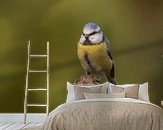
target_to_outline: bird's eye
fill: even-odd
[[[93,32],[88,35],[90,36],[96,34],[98,32]]]
[[[97,33],[101,33],[101,30],[97,31],[95,31],[89,34],[89,36],[93,35]]]

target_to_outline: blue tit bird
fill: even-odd
[[[115,78],[115,64],[113,58],[109,40],[107,38],[101,30],[99,26],[97,24],[93,23],[88,23],[84,26],[83,31],[83,32],[78,43],[77,51],[79,60],[80,60],[82,66],[88,74],[106,75],[108,81],[114,84],[117,84],[117,82]]]

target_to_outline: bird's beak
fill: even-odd
[[[85,33],[85,37],[87,40],[89,36],[86,34]]]
[[[85,45],[89,45],[91,43],[89,39],[87,38],[89,37],[85,37],[84,45],[85,43]]]

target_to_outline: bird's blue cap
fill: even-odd
[[[84,27],[84,28],[88,28],[92,30],[94,30],[99,26],[95,23],[87,23]]]
[[[100,31],[100,27],[95,23],[88,23],[84,26],[83,33],[87,33],[87,34],[91,33],[95,31],[97,32]]]
[[[96,29],[98,25],[94,23],[88,23],[83,27],[85,28]]]

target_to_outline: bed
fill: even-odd
[[[163,130],[163,109],[158,106],[151,103],[147,101],[140,100],[140,97],[148,100],[148,94],[145,94],[145,90],[143,87],[141,91],[139,86],[138,99],[132,98],[128,98],[136,95],[132,94],[128,93],[132,89],[126,89],[128,86],[121,87],[127,92],[129,97],[122,97],[122,93],[120,97],[112,98],[112,96],[108,98],[106,95],[102,97],[96,95],[95,97],[89,96],[86,98],[78,100],[73,99],[75,96],[74,91],[69,91],[72,86],[68,88],[68,100],[63,104],[59,106],[54,110],[50,114],[46,120],[42,128],[44,130]],[[108,94],[110,91],[105,83],[102,87],[101,92],[105,94],[106,90]],[[92,89],[94,93],[98,93],[99,89],[94,90]],[[88,90],[83,89],[85,93]],[[115,86],[110,86],[114,88]],[[121,89],[116,89],[119,91]],[[136,91],[136,89],[133,90]],[[77,91],[80,92],[82,91]],[[81,99],[81,94],[80,97]]]
[[[162,130],[163,128],[163,109],[151,103],[139,100],[128,98],[95,98],[93,99],[87,99],[75,101],[70,103],[66,103],[60,106],[50,113],[49,117],[46,120],[43,127],[44,130]]]

